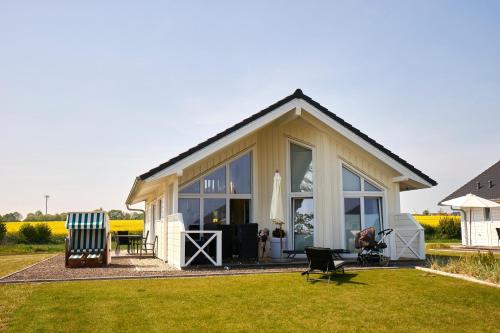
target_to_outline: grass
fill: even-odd
[[[27,223],[34,225],[42,223],[47,223],[52,231],[53,235],[59,236],[63,235],[67,235],[67,230],[65,227],[65,221],[50,221],[46,222],[10,222],[6,223],[7,229],[8,234],[17,234],[22,224]],[[111,231],[128,231],[131,233],[141,233],[143,228],[143,220],[110,220],[110,227]]]
[[[144,332],[302,332],[306,331],[333,332],[375,331],[380,332],[427,332],[438,331],[469,332],[473,331],[496,332],[499,324],[500,310],[500,290],[450,278],[426,274],[415,270],[379,270],[352,272],[337,276],[332,284],[320,283],[308,283],[297,273],[242,276],[208,277],[160,280],[98,281],[18,285],[7,285],[0,287],[0,326],[10,332],[30,331],[51,332],[85,332],[136,331],[138,327]]]
[[[432,258],[434,256],[457,257],[469,257],[474,255],[478,253],[477,251],[467,251],[451,250],[451,245],[459,245],[460,243],[459,241],[455,242],[442,242],[446,240],[439,240],[439,242],[426,242],[426,254]],[[496,259],[500,259],[500,253],[493,253],[493,255]]]
[[[13,272],[42,260],[51,256],[51,254],[45,254],[18,255],[6,255],[0,256],[0,277],[2,277]]]
[[[39,253],[51,253],[64,252],[64,244],[6,244],[4,245],[0,245],[0,257],[3,256],[15,254],[18,255],[24,254]]]
[[[486,253],[477,253],[468,256],[464,256],[450,260],[445,263],[442,263],[438,260],[432,261],[431,268],[451,273],[462,274],[495,283],[500,283],[500,260],[494,256],[492,252],[488,252]]]

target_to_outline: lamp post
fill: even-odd
[[[50,196],[47,194],[43,197],[45,197],[45,215],[47,215],[48,200]]]

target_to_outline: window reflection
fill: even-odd
[[[291,192],[313,192],[313,171],[312,150],[308,148],[295,144],[291,143],[290,150],[291,181]]]

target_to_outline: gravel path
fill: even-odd
[[[151,258],[141,258],[113,257],[111,265],[94,268],[66,268],[64,264],[64,255],[61,254],[34,265],[0,280],[0,284],[4,283],[27,282],[42,282],[84,280],[119,279],[158,278],[181,277],[211,276],[218,275],[237,275],[294,272],[303,272],[306,266],[305,264],[286,266],[252,266],[232,267],[228,269],[221,267],[194,267],[191,269],[177,270],[169,266],[160,260]],[[369,269],[393,269],[414,267],[416,263],[408,262],[407,263],[399,262],[395,266],[387,267],[346,267],[346,271],[352,270]]]
[[[64,280],[136,278],[145,277],[164,277],[187,276],[225,275],[234,274],[266,273],[285,272],[292,272],[303,271],[304,267],[266,268],[257,267],[253,268],[232,268],[228,270],[219,267],[209,268],[200,268],[188,270],[179,270],[171,268],[160,260],[151,258],[141,259],[122,257],[113,257],[112,265],[94,268],[66,268],[64,265],[64,255],[59,255],[34,265],[26,269],[0,280],[0,283],[15,282],[59,281]]]

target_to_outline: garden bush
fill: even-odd
[[[23,243],[32,244],[36,244],[49,243],[51,239],[52,232],[48,224],[44,223],[34,226],[29,223],[24,223],[19,230],[19,236],[18,241]]]
[[[437,228],[431,225],[426,224],[422,224],[423,228],[424,228],[425,236],[426,239],[431,239],[436,237],[437,232]]]
[[[34,226],[28,223],[25,223],[20,227],[19,232],[19,240],[24,243],[34,243],[36,238],[36,234],[37,232]]]
[[[47,223],[43,223],[35,225],[36,235],[35,243],[41,244],[42,243],[48,243],[51,239],[52,233],[50,228],[48,224]]]
[[[0,222],[0,243],[3,240],[7,232],[7,228],[5,223],[4,222]]]
[[[454,239],[460,239],[461,237],[461,225],[460,221],[456,218],[452,217],[443,217],[439,220],[439,224],[437,228],[438,230],[439,235],[441,238]]]

